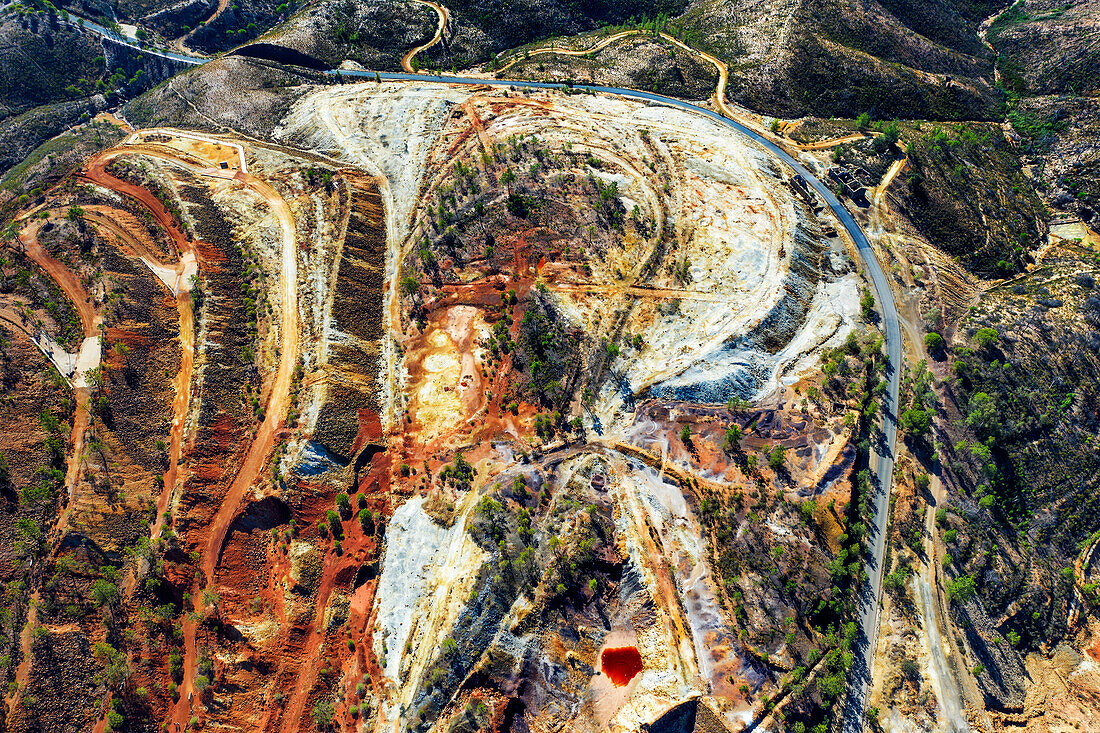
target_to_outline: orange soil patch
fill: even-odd
[[[105,341],[110,344],[121,343],[129,347],[147,347],[149,342],[148,337],[138,332],[114,327],[104,328],[103,334]]]

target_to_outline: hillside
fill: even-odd
[[[1100,51],[1095,40],[1100,30],[1100,5],[1094,0],[1079,0],[1067,3],[1021,0],[1003,11],[988,27],[985,37],[998,53],[997,68],[1005,87],[1019,94],[1044,95],[1069,93],[1094,96],[1100,89],[1095,70],[1100,61]]]
[[[103,77],[105,63],[97,38],[81,33],[64,24],[56,13],[18,15],[6,13],[0,16],[0,120],[52,102],[90,96],[95,90],[94,83]],[[87,80],[84,87],[77,86],[79,78]]]
[[[731,70],[730,97],[750,108],[789,118],[805,115],[854,117],[867,111],[879,119],[900,118],[954,120],[992,119],[997,115],[999,99],[993,87],[992,56],[976,37],[980,21],[997,8],[997,4],[963,3],[944,0],[916,5],[892,2],[853,3],[842,0],[797,0],[767,5],[751,2],[722,2],[695,0],[681,17],[670,22],[674,34],[728,62]]]

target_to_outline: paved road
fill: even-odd
[[[872,461],[876,476],[874,501],[875,513],[869,532],[870,545],[866,565],[869,578],[860,595],[860,627],[849,694],[844,714],[843,733],[860,733],[863,727],[875,640],[877,636],[886,529],[895,450],[902,341],[897,311],[888,282],[864,233],[851,214],[824,183],[774,142],[736,121],[711,110],[677,99],[642,91],[596,85],[572,85],[575,90],[612,94],[627,98],[672,106],[709,117],[757,143],[800,175],[821,197],[837,217],[854,242],[875,290],[883,319],[888,366],[888,389],[883,398],[882,440],[874,442]],[[561,89],[564,85],[557,83],[411,73],[334,70],[324,73],[339,78],[379,79],[385,81],[486,85],[541,89]],[[209,59],[166,51],[144,48],[90,21],[83,20],[84,27],[149,54],[194,65],[205,63]]]
[[[142,47],[139,42],[109,29],[93,21],[70,14],[70,24],[77,25],[100,36],[108,41],[127,46],[145,54],[179,62],[193,66],[201,65],[211,59],[204,57],[178,53],[164,49],[148,46]]]

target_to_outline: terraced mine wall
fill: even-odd
[[[109,396],[109,422],[124,449],[134,462],[153,474],[164,471],[163,459],[155,444],[158,439],[167,440],[167,422],[171,416],[172,378],[179,370],[178,320],[173,299],[146,267],[123,255],[116,247],[106,247],[103,258],[104,270],[121,283],[125,293],[108,312],[107,347],[115,347],[107,358],[108,368],[103,370]]]
[[[246,306],[241,295],[244,259],[238,244],[232,236],[233,226],[201,186],[189,186],[182,193],[186,200],[200,204],[192,208],[202,273],[203,304],[196,312],[197,338],[201,339],[200,377],[194,388],[199,398],[197,427],[191,459],[192,474],[182,500],[188,511],[180,513],[181,535],[193,528],[201,531],[216,512],[219,498],[214,492],[223,490],[248,445],[245,434],[254,419],[242,399],[246,387],[259,388],[259,375],[252,361],[244,359],[244,352],[253,347],[254,339]],[[207,505],[207,511],[191,512],[191,506]]]
[[[379,410],[379,376],[381,341],[384,334],[383,318],[385,281],[384,265],[386,245],[383,204],[377,184],[371,177],[346,173],[343,177],[350,191],[348,227],[339,260],[332,309],[332,326],[335,332],[328,359],[330,364],[340,365],[332,371],[332,380],[314,432],[314,438],[336,457],[350,462],[360,428],[360,410],[368,410],[376,414]]]
[[[749,399],[765,386],[775,365],[769,357],[779,352],[790,343],[805,325],[829,259],[818,221],[806,204],[798,200],[798,217],[794,228],[790,269],[784,281],[781,295],[773,306],[753,329],[726,342],[711,356],[711,362],[705,371],[690,369],[678,377],[653,387],[648,394],[653,397],[704,403],[721,402],[725,395],[735,394]]]
[[[33,702],[18,709],[9,721],[7,730],[30,731],[50,730],[59,733],[76,733],[92,730],[96,715],[97,685],[91,682],[98,670],[88,637],[78,629],[59,633],[47,634],[35,640],[31,650],[33,667],[38,672],[29,679],[24,699],[29,697]]]

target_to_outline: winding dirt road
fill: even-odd
[[[280,287],[281,291],[281,345],[278,369],[266,408],[265,417],[215,516],[200,562],[202,574],[192,595],[195,611],[203,611],[202,590],[212,588],[216,568],[229,526],[237,513],[241,502],[263,468],[274,445],[276,434],[288,407],[291,383],[298,358],[298,316],[297,293],[296,225],[289,207],[281,195],[265,182],[240,170],[231,177],[243,183],[264,199],[279,223],[282,234]],[[191,696],[193,692],[196,667],[196,639],[197,625],[189,615],[183,625],[185,647],[184,676],[179,689],[179,700],[171,718],[184,728],[191,715]],[[155,151],[156,155],[172,158],[171,154]],[[190,166],[190,162],[181,158],[176,160]]]
[[[216,9],[209,17],[202,21],[196,28],[189,31],[185,34],[174,39],[171,44],[172,48],[181,53],[195,54],[199,53],[186,44],[190,39],[198,28],[213,22],[225,11],[229,4],[229,0],[219,0]]]
[[[728,84],[728,65],[713,55],[689,46],[673,36],[662,32],[660,37],[678,47],[709,62],[716,68],[718,79],[712,99],[721,112],[731,118],[739,118],[738,113],[728,105],[725,92]],[[639,35],[653,35],[648,31],[639,29],[624,31],[605,38],[585,49],[566,49],[549,47],[532,50],[517,58],[513,59],[496,71],[502,73],[519,62],[533,56],[545,54],[553,54],[569,56],[583,56],[600,51],[613,43],[626,38]]]
[[[545,47],[523,52],[523,54],[511,60],[503,66],[497,69],[497,73],[503,73],[516,64],[531,57],[539,55],[552,54],[568,56],[583,56],[600,51],[618,40],[644,33],[640,30],[627,30],[604,38],[588,48],[582,49],[568,49],[556,47]]]
[[[39,219],[35,219],[19,233],[18,238],[26,254],[48,274],[62,290],[78,312],[85,337],[98,336],[98,328],[101,320],[92,302],[79,277],[51,255],[39,244],[37,237],[38,232],[44,222]]]
[[[449,11],[442,5],[430,0],[413,0],[417,3],[428,6],[434,9],[438,18],[438,26],[435,35],[426,43],[415,47],[406,52],[401,61],[402,69],[410,73],[414,73],[413,61],[417,54],[434,46],[440,42],[450,20]]]
[[[18,239],[27,255],[40,266],[62,290],[78,312],[85,338],[97,336],[102,319],[79,277],[47,252],[38,242],[37,235],[44,221],[36,218],[20,231]],[[69,442],[70,448],[66,461],[65,491],[68,498],[51,532],[56,537],[65,531],[71,511],[73,494],[78,477],[84,445],[84,434],[89,423],[90,390],[86,387],[74,388],[75,407]],[[10,701],[8,710],[13,710],[26,684],[31,667],[33,631],[37,625],[37,608],[40,598],[38,590],[34,589],[30,596],[26,621],[20,635],[21,659],[15,674],[15,694]]]
[[[819,141],[812,143],[792,143],[794,147],[805,151],[829,149],[846,143],[859,141],[864,139],[869,136],[874,136],[882,133],[854,133],[850,135]]]

